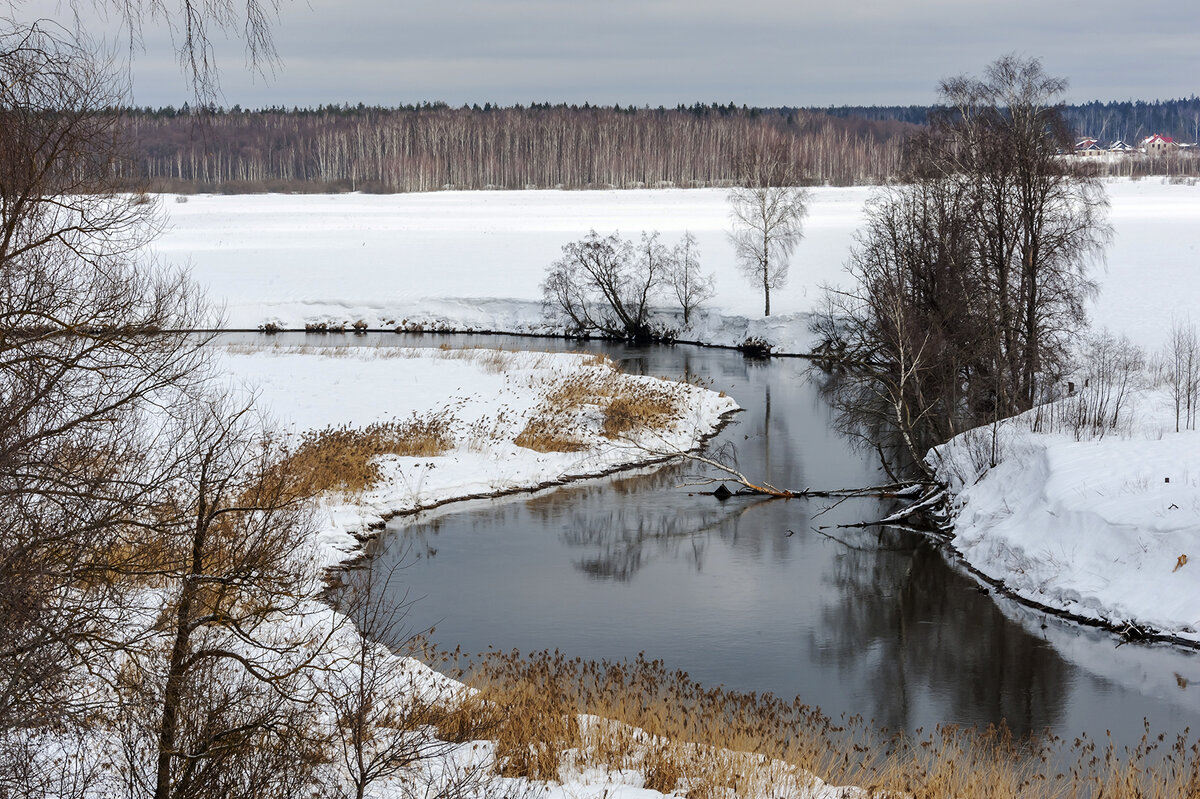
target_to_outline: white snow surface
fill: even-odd
[[[773,316],[763,319],[761,294],[739,273],[728,234],[731,228],[727,191],[716,189],[612,191],[486,191],[380,195],[195,195],[182,204],[163,197],[169,223],[156,248],[166,261],[187,264],[213,301],[225,309],[224,327],[254,330],[268,322],[295,330],[316,322],[351,325],[360,319],[375,329],[422,325],[468,331],[557,333],[543,314],[540,285],[547,267],[561,255],[561,246],[594,230],[636,239],[641,231],[660,230],[667,245],[689,230],[699,239],[702,271],[714,274],[716,293],[699,319],[679,334],[684,339],[731,346],[760,335],[782,352],[809,352],[808,316],[818,305],[821,285],[844,282],[842,270],[861,224],[870,187],[812,188],[804,239],[793,254],[788,284],[772,293]],[[1145,345],[1157,345],[1163,335],[1163,320],[1200,306],[1200,281],[1193,279],[1200,253],[1200,187],[1145,180],[1108,182],[1114,238],[1104,267],[1097,270],[1103,289],[1093,308],[1097,320]],[[672,327],[683,327],[673,303],[662,297],[661,318]]]
[[[291,434],[344,425],[363,427],[375,422],[441,415],[450,419],[454,448],[434,457],[381,457],[382,482],[359,497],[327,496],[320,498],[323,527],[318,537],[324,563],[329,566],[357,553],[358,538],[387,517],[460,499],[530,489],[639,465],[693,449],[712,432],[722,415],[738,408],[731,398],[695,385],[621,373],[608,361],[588,354],[387,347],[230,347],[220,352],[217,368],[235,383],[254,387],[259,407]],[[679,413],[660,427],[608,439],[600,433],[601,405],[585,406],[576,419],[587,447],[577,452],[537,452],[514,443],[527,421],[544,407],[546,395],[563,383],[580,377],[613,382],[631,391],[648,386],[674,395]]]
[[[224,327],[253,330],[267,323],[300,330],[308,323],[349,324],[362,320],[372,328],[392,329],[402,326],[527,333],[558,333],[543,312],[540,282],[564,245],[594,230],[636,240],[642,231],[660,230],[668,247],[690,230],[700,243],[702,272],[715,274],[717,296],[680,338],[734,346],[749,337],[765,337],[788,352],[808,351],[807,312],[814,307],[820,283],[837,280],[853,231],[858,228],[868,190],[863,188],[815,189],[804,242],[793,257],[791,283],[771,296],[775,316],[762,319],[762,295],[738,273],[728,235],[731,226],[727,190],[551,191],[484,191],[381,195],[194,195],[185,203],[163,201],[171,222],[156,247],[165,260],[189,265],[195,278],[225,310]],[[683,326],[677,310],[663,295],[659,318],[675,329]]]
[[[1134,420],[1128,428],[1091,440],[1079,440],[1070,432],[1033,433],[1028,414],[1001,423],[999,464],[988,470],[978,466],[988,430],[968,431],[931,453],[930,460],[956,496],[954,544],[969,564],[1027,600],[1122,628],[1132,623],[1200,643],[1200,430],[1176,430],[1168,399],[1161,391],[1140,391]]]

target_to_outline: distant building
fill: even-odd
[[[1165,137],[1158,134],[1154,134],[1142,140],[1140,149],[1149,156],[1158,156],[1165,155],[1178,149],[1178,144],[1170,137]]]
[[[1131,153],[1135,151],[1135,148],[1127,144],[1122,140],[1117,140],[1108,147],[1109,152],[1125,154]]]
[[[1076,143],[1074,149],[1074,154],[1082,156],[1093,156],[1103,154],[1105,151],[1100,146],[1098,140],[1089,137],[1085,137]]]

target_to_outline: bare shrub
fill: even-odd
[[[572,333],[579,335],[597,334],[605,337],[644,342],[666,337],[666,331],[655,331],[650,324],[650,304],[678,273],[674,254],[688,250],[669,251],[659,240],[659,234],[643,232],[638,244],[620,238],[616,233],[601,238],[593,229],[585,239],[563,245],[563,256],[550,266],[542,286],[546,312],[564,319]],[[689,301],[697,301],[696,273],[691,271],[686,279],[694,281]]]
[[[335,654],[322,673],[322,698],[331,711],[335,727],[332,744],[334,759],[348,773],[355,799],[362,799],[373,786],[388,779],[403,783],[423,783],[421,770],[432,762],[445,767],[456,744],[487,737],[498,722],[494,715],[478,711],[471,691],[458,683],[433,676],[423,667],[401,661],[401,657],[425,652],[421,638],[408,623],[410,601],[399,585],[403,567],[380,575],[370,567],[334,598],[337,609],[355,620],[358,631]],[[479,782],[484,772],[477,768],[464,771],[452,781],[460,790]]]
[[[1172,401],[1176,433],[1182,429],[1196,429],[1197,407],[1200,402],[1200,338],[1195,324],[1189,321],[1174,320],[1166,347],[1157,359],[1156,369],[1159,384],[1165,387]]]
[[[1034,432],[1069,432],[1078,440],[1102,438],[1108,433],[1132,430],[1134,421],[1133,399],[1136,391],[1147,386],[1150,380],[1144,351],[1124,336],[1116,337],[1106,330],[1085,339],[1078,366],[1072,375],[1077,386],[1073,392],[1061,398],[1049,397],[1029,415],[1030,427]]]

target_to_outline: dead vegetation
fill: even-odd
[[[382,478],[382,472],[377,457],[385,455],[416,457],[430,457],[441,455],[453,446],[452,427],[454,419],[447,408],[424,417],[416,415],[404,421],[378,422],[359,429],[346,425],[301,433],[298,444],[288,454],[282,467],[295,476],[296,489],[301,495],[315,496],[322,493],[333,492],[351,494],[369,490]]]
[[[676,384],[635,381],[618,372],[589,370],[554,383],[514,441],[517,445],[541,452],[570,452],[582,450],[591,445],[588,432],[598,420],[602,436],[611,441],[646,431],[660,429],[679,414],[681,398]]]
[[[832,785],[861,786],[864,797],[906,796],[921,799],[1003,799],[1104,797],[1158,799],[1200,795],[1200,744],[1146,732],[1141,741],[1129,748],[1085,738],[1015,741],[1004,727],[979,730],[948,725],[912,736],[880,730],[859,717],[829,718],[816,708],[771,696],[705,688],[681,672],[640,656],[633,662],[585,661],[547,652],[523,656],[515,652],[486,654],[461,669],[478,692],[461,706],[461,715],[444,717],[463,731],[487,730],[496,744],[496,768],[499,775],[553,781],[585,769],[640,771],[646,788],[695,798],[806,795],[814,774]]]

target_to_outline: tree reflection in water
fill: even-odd
[[[875,720],[893,729],[911,729],[927,722],[931,696],[941,705],[932,717],[986,725],[1003,719],[1016,735],[1039,734],[1061,722],[1067,692],[1063,689],[1071,669],[1053,649],[1004,617],[990,596],[982,592],[973,581],[948,567],[938,548],[911,533],[886,529],[880,532],[858,531],[844,545],[826,579],[833,592],[828,592],[819,639],[815,634],[810,643],[818,660],[864,680],[876,697],[875,708],[885,708],[886,717]]]
[[[908,533],[871,530],[837,530],[838,542],[812,531],[811,524],[833,525],[880,517],[878,502],[855,499],[822,514],[827,502],[734,499],[723,503],[678,487],[698,467],[686,464],[565,486],[536,494],[474,503],[396,522],[372,549],[384,569],[409,540],[421,562],[406,574],[419,625],[437,625],[436,641],[446,647],[548,649],[591,658],[633,657],[643,649],[708,683],[801,698],[834,714],[860,713],[894,729],[913,730],[943,722],[988,724],[1004,718],[1015,734],[1039,733],[1047,726],[1066,736],[1089,730],[1096,738],[1149,715],[1156,729],[1168,732],[1196,726],[1197,658],[1130,646],[1113,653],[1114,640],[1066,629],[1045,641],[1046,631],[1013,613],[1011,603],[981,593],[936,547]],[[751,363],[732,353],[661,347],[642,351],[588,344],[623,361],[627,372],[672,376],[700,373],[747,408],[713,443],[736,446],[740,470],[787,488],[836,488],[882,482],[876,457],[851,452],[833,429],[833,415],[796,359]]]

